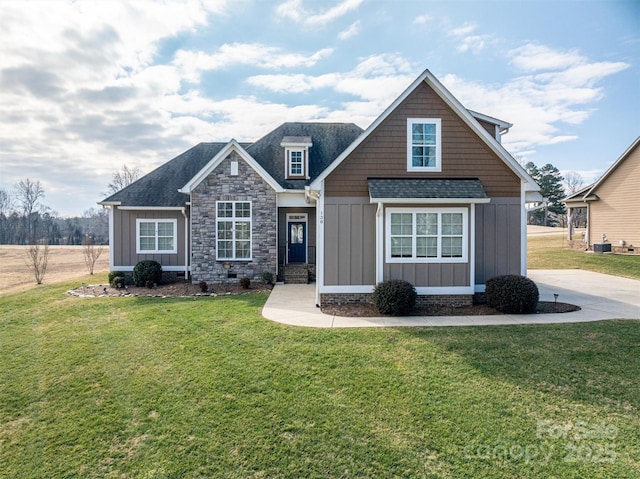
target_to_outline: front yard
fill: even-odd
[[[284,326],[263,320],[259,313],[267,295],[260,294],[231,298],[75,298],[64,294],[78,282],[39,287],[0,299],[0,477],[176,478],[421,477],[447,478],[508,477],[638,477],[640,473],[640,355],[640,321],[619,321],[541,326],[411,329],[317,330]],[[98,276],[84,281],[104,282],[106,277]]]

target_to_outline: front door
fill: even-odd
[[[288,263],[306,263],[306,222],[296,222],[292,221],[288,223]]]

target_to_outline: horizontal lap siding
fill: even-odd
[[[476,240],[475,251],[476,257],[475,284],[484,284],[486,280],[494,276],[506,274],[520,274],[521,268],[521,206],[519,198],[492,198],[491,203],[476,205]]]
[[[589,208],[590,212],[589,225],[590,230],[589,241],[591,245],[602,241],[602,233],[606,234],[607,240],[614,246],[619,246],[620,240],[624,240],[627,246],[632,245],[636,248],[640,248],[640,209],[638,205],[640,198],[640,146],[637,146],[602,183],[594,192],[600,200],[589,202]]]
[[[449,177],[478,177],[484,186],[488,196],[518,196],[520,192],[520,180],[459,117],[451,109],[429,86],[422,84],[367,137],[325,180],[326,196],[368,196],[367,177],[422,177],[426,178]],[[425,173],[407,172],[407,118],[442,118],[442,173]]]
[[[376,206],[359,198],[327,198],[324,207],[324,222],[325,234],[324,257],[325,274],[324,285],[375,285],[375,218]]]
[[[116,208],[114,212],[114,234],[118,234],[114,239],[114,266],[135,266],[140,260],[155,260],[163,266],[185,266],[185,219],[181,211],[168,211],[122,210]],[[136,254],[136,219],[177,219],[177,254]]]

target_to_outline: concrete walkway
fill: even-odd
[[[559,295],[558,301],[577,305],[581,307],[580,311],[559,314],[466,316],[369,317],[365,318],[345,317],[324,314],[315,305],[315,285],[276,285],[270,295],[263,309],[263,316],[269,320],[290,325],[323,328],[433,326],[474,326],[584,322],[611,319],[640,319],[640,281],[623,278],[580,270],[529,270],[529,277],[536,282],[539,289],[541,301],[554,301],[554,293]]]

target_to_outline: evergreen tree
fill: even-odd
[[[533,162],[528,162],[525,166],[526,170],[540,186],[540,193],[547,201],[545,207],[536,210],[530,213],[529,218],[529,223],[553,226],[557,223],[561,216],[567,212],[565,206],[561,201],[565,196],[565,192],[563,186],[563,178],[558,169],[549,163],[539,169]]]

